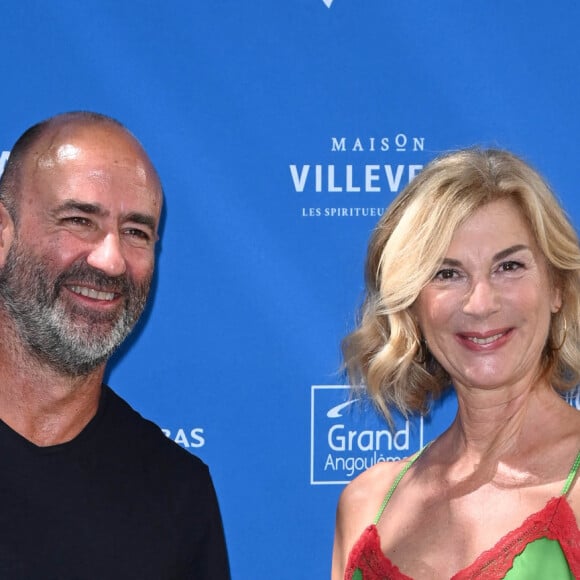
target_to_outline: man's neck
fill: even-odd
[[[83,429],[97,412],[105,366],[104,364],[88,374],[81,376],[73,376],[62,374],[27,351],[23,346],[8,324],[3,324],[0,333],[0,419],[20,435],[39,446],[49,446],[67,442],[75,438]]]

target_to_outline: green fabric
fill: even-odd
[[[558,542],[547,538],[540,538],[528,544],[522,553],[515,558],[512,567],[503,578],[503,580],[575,580],[571,572],[563,552]],[[356,569],[352,576],[352,580],[363,580],[363,576],[360,569]]]
[[[540,538],[528,544],[522,553],[515,557],[512,567],[505,576],[503,580],[575,580],[571,572],[561,547],[557,541],[546,538]]]

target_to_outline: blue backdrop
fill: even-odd
[[[75,109],[93,109],[119,118],[140,138],[160,172],[167,196],[155,292],[143,324],[113,362],[107,381],[143,414],[157,422],[168,435],[209,463],[220,499],[235,580],[325,578],[329,576],[335,505],[344,483],[373,462],[401,457],[440,432],[453,416],[454,400],[449,396],[428,420],[399,421],[393,435],[361,403],[348,403],[340,374],[339,340],[351,328],[362,291],[362,273],[367,237],[383,209],[425,162],[441,151],[476,144],[506,147],[523,156],[549,178],[575,222],[579,223],[577,139],[580,132],[579,37],[580,8],[575,0],[532,1],[292,0],[242,2],[227,0],[83,0],[21,0],[4,3],[0,17],[0,171],[13,142],[27,126],[54,113]]]

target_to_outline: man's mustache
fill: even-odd
[[[54,283],[54,291],[57,295],[65,284],[69,284],[86,285],[99,290],[110,292],[114,292],[126,296],[134,289],[134,284],[126,273],[119,276],[112,277],[107,275],[101,271],[92,267],[84,261],[77,263],[58,275]]]

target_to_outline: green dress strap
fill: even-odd
[[[576,457],[573,465],[570,471],[566,481],[561,492],[561,496],[566,496],[570,490],[574,482],[577,475],[580,464],[580,450]]]
[[[379,521],[384,511],[394,492],[402,479],[407,472],[410,468],[421,455],[430,444],[429,442],[425,447],[415,453],[407,462],[396,478],[385,496],[377,514],[373,522],[374,525],[378,524]]]

